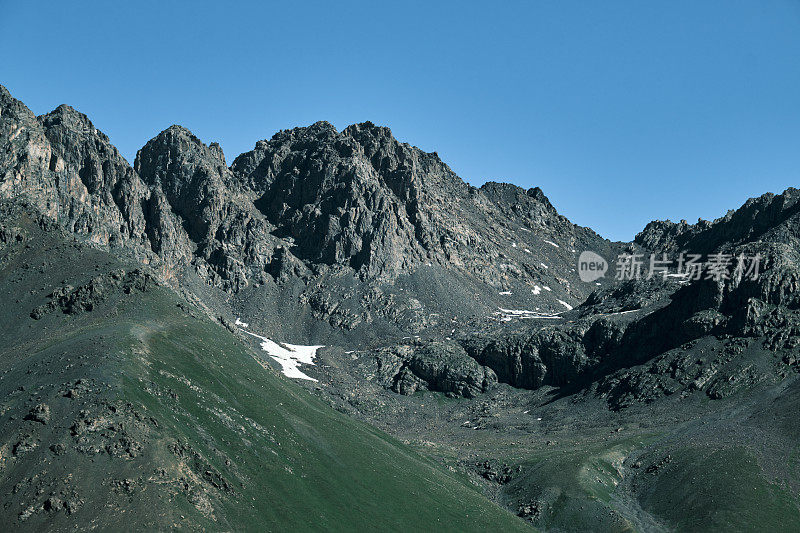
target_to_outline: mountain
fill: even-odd
[[[765,195],[713,222],[651,222],[631,243],[613,243],[561,216],[541,190],[491,182],[477,188],[464,182],[437,156],[396,140],[389,129],[367,122],[338,130],[326,122],[279,132],[228,163],[218,143],[206,144],[182,126],[172,126],[145,143],[131,166],[87,117],[66,105],[38,118],[0,86],[0,278],[7,329],[0,355],[0,423],[7,438],[0,445],[0,490],[3,494],[3,522],[33,529],[112,528],[124,523],[139,529],[174,526],[251,530],[263,521],[278,529],[386,528],[483,530],[492,527],[620,531],[791,529],[800,517],[796,408],[800,365],[800,287],[798,190]],[[603,261],[606,275],[584,282],[579,271],[585,250]],[[642,275],[625,279],[625,257],[641,260]],[[671,268],[658,273],[649,259],[667,255]],[[695,273],[681,270],[695,255],[700,261]]]
[[[237,158],[229,168],[218,144],[206,145],[184,128],[173,125],[141,148],[132,169],[86,116],[65,105],[38,119],[3,88],[1,92],[5,149],[3,197],[23,199],[39,206],[71,231],[91,242],[125,249],[181,284],[187,270],[215,288],[233,294],[261,285],[268,294],[276,284],[301,278],[307,287],[304,299],[314,315],[346,329],[377,322],[400,331],[419,330],[422,324],[387,318],[386,305],[413,315],[421,299],[443,284],[469,285],[470,300],[462,303],[475,316],[531,301],[526,295],[540,285],[552,288],[536,300],[542,310],[557,311],[581,301],[589,294],[574,272],[575,250],[587,248],[609,253],[614,246],[590,230],[576,226],[558,214],[541,191],[491,182],[478,189],[463,182],[438,157],[393,139],[390,130],[365,123],[338,132],[327,122],[281,132]],[[313,283],[357,285],[360,298],[390,287],[401,276],[423,285],[405,301],[388,301],[397,295],[380,295],[372,313],[360,312],[345,286],[321,296]],[[440,302],[430,301],[422,305],[427,315],[439,311]],[[513,298],[498,298],[509,291]]]

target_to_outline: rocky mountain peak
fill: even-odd
[[[473,189],[454,174],[437,156],[396,140],[389,129],[367,122],[350,126],[338,133],[331,124],[321,122],[305,128],[281,131],[268,141],[260,141],[253,150],[236,158],[231,167],[236,182],[251,195],[259,209],[283,236],[292,238],[296,244],[295,253],[306,260],[328,264],[347,264],[368,276],[391,276],[426,262],[443,263],[449,261],[441,251],[443,232],[452,228],[455,221],[447,220],[458,211],[475,211],[476,205]]]
[[[106,135],[97,129],[86,115],[67,105],[62,104],[50,113],[40,116],[39,120],[53,149],[53,154],[50,164],[50,171],[62,168],[78,175],[90,194],[113,194],[120,180],[130,181],[134,179],[132,169]]]
[[[501,183],[490,181],[480,187],[480,190],[488,197],[497,204],[508,207],[519,214],[523,214],[527,209],[529,217],[544,217],[548,215],[557,215],[557,212],[543,192],[539,187],[527,189],[508,183]]]
[[[187,194],[194,194],[204,188],[217,188],[222,186],[222,177],[228,172],[222,152],[218,144],[214,147],[208,146],[183,126],[173,125],[161,132],[138,151],[134,164],[134,168],[144,181],[150,185],[160,184],[172,202],[184,203],[188,201]]]
[[[35,114],[28,109],[23,103],[12,96],[6,87],[0,84],[0,118],[5,122],[13,121],[28,122],[36,120]]]
[[[62,124],[76,128],[86,128],[94,130],[94,126],[88,116],[78,111],[71,106],[66,104],[61,104],[52,111],[40,117],[41,122],[46,125],[55,124]]]
[[[252,282],[263,282],[274,261],[275,250],[279,240],[270,234],[272,227],[250,200],[241,194],[230,169],[226,167],[224,155],[218,143],[207,145],[185,127],[173,125],[160,133],[139,150],[134,165],[135,170],[147,185],[162,190],[170,209],[178,218],[188,237],[196,246],[194,254],[202,260],[197,266],[203,276],[211,279],[214,284],[229,288],[243,287]]]
[[[700,220],[695,224],[688,224],[685,220],[678,223],[667,221],[655,221],[648,224],[635,238],[635,242],[651,250],[670,252],[690,250],[696,253],[706,253],[767,238],[786,244],[793,244],[797,242],[795,229],[800,225],[800,189],[789,188],[780,194],[767,193],[759,197],[749,199],[739,209],[730,211],[724,216],[712,221]]]

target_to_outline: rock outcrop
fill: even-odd
[[[263,283],[274,270],[280,271],[286,259],[282,241],[271,235],[273,228],[248,200],[229,188],[233,180],[219,145],[213,143],[207,146],[187,130],[179,126],[172,126],[152,139],[138,152],[134,167],[139,176],[152,188],[163,191],[170,210],[178,219],[188,238],[194,245],[194,261],[199,272],[213,284],[227,289],[236,290],[250,283]]]
[[[376,350],[372,353],[375,366],[374,373],[379,383],[385,387],[403,395],[410,395],[420,390],[428,390],[442,392],[455,396],[470,398],[487,391],[497,382],[497,377],[491,369],[478,364],[457,342],[438,341],[416,345],[404,345]]]
[[[674,253],[683,250],[690,250],[695,253],[706,254],[716,250],[727,249],[750,242],[762,241],[797,244],[800,221],[800,189],[790,188],[780,194],[767,193],[757,198],[751,198],[739,209],[729,211],[725,216],[713,221],[699,220],[697,224],[692,225],[684,221],[677,223],[669,221],[652,221],[635,237],[635,242],[648,249],[661,253]]]
[[[166,207],[166,202],[160,189],[147,187],[102,132],[98,131],[87,117],[68,106],[62,105],[49,114],[37,117],[20,102],[12,97],[4,87],[0,87],[0,198],[11,198],[29,204],[83,240],[96,244],[124,250],[146,263],[158,262],[161,273],[165,278],[173,278],[182,263],[187,262],[192,250],[176,219]]]

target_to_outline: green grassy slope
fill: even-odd
[[[90,310],[68,315],[57,309],[35,320],[29,316],[31,310],[50,301],[48,294],[61,285],[80,286],[121,266],[104,252],[69,244],[24,218],[3,223],[21,230],[25,240],[0,247],[0,318],[3,324],[0,361],[0,526],[36,530],[43,528],[158,529],[171,528],[241,530],[516,530],[530,527],[445,470],[374,429],[345,417],[254,359],[254,350],[220,325],[180,302],[170,290],[152,285],[143,292],[106,284]]]
[[[532,501],[536,525],[547,530],[565,531],[798,531],[800,527],[800,500],[792,488],[776,480],[746,447],[717,445],[710,442],[689,446],[681,443],[648,445],[653,437],[642,437],[614,443],[592,444],[534,454],[522,463],[525,474],[504,490],[504,497],[516,502]],[[635,456],[642,466],[632,467]]]
[[[630,427],[587,432],[507,458],[508,463],[521,465],[522,473],[503,488],[501,498],[511,508],[528,505],[534,525],[546,530],[572,531],[800,531],[800,470],[797,407],[800,396],[800,380],[792,379],[784,386],[773,387],[730,402],[716,410],[710,408],[688,421],[670,424],[670,413],[649,411],[654,406],[645,406],[626,414]],[[638,422],[646,422],[652,426],[647,429],[637,428]]]

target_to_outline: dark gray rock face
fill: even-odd
[[[51,412],[50,408],[47,404],[43,403],[39,403],[30,409],[29,413],[25,416],[25,420],[29,420],[41,423],[41,424],[46,425],[49,423],[51,416]]]
[[[535,389],[545,385],[561,386],[572,383],[593,364],[583,344],[580,330],[555,326],[529,330],[511,335],[501,334],[487,338],[473,338],[465,343],[467,352],[480,363],[494,370],[500,381],[520,388]]]
[[[452,393],[466,397],[472,397],[479,393],[487,391],[497,380],[493,371],[476,363],[473,359],[469,357],[464,349],[456,343],[440,342],[432,342],[415,351],[412,357],[407,361],[407,368],[427,384],[430,390]]]
[[[797,231],[800,220],[800,189],[790,188],[778,195],[768,193],[756,198],[751,198],[739,209],[730,211],[723,217],[712,222],[701,220],[692,226],[684,221],[677,223],[666,221],[655,221],[650,223],[635,237],[635,242],[648,249],[660,252],[676,252],[682,250],[690,250],[695,253],[705,254],[723,248],[729,248],[751,242],[761,241],[797,244],[798,235]]]
[[[426,261],[446,260],[449,248],[458,248],[454,233],[444,231],[441,208],[449,195],[456,202],[467,195],[470,188],[454,175],[436,156],[397,142],[388,129],[367,124],[352,126],[339,133],[328,123],[317,123],[310,127],[281,132],[267,142],[260,142],[253,151],[237,158],[232,167],[256,197],[256,204],[284,235],[295,239],[297,255],[305,259],[326,264],[346,264],[370,277],[396,275]]]
[[[136,269],[130,272],[119,270],[103,275],[96,276],[87,283],[76,288],[70,285],[66,285],[56,288],[49,296],[51,300],[47,303],[37,307],[30,313],[31,317],[37,320],[49,313],[59,310],[65,314],[73,315],[92,311],[99,304],[107,299],[113,291],[120,291],[125,294],[144,292],[153,287],[156,283],[152,276],[141,269]]]
[[[794,361],[790,355],[800,344],[800,260],[796,244],[800,235],[800,226],[795,210],[797,192],[791,189],[779,196],[769,195],[749,201],[739,210],[709,225],[696,226],[675,237],[672,246],[697,245],[699,250],[760,257],[760,270],[757,277],[729,275],[718,280],[704,279],[688,282],[670,294],[666,304],[630,322],[618,344],[606,357],[605,377],[597,376],[596,391],[607,399],[613,408],[626,407],[637,401],[648,402],[681,390],[683,395],[701,390],[711,399],[724,398],[762,383],[773,383],[790,370]],[[789,366],[774,363],[775,358]]]
[[[43,130],[36,117],[23,103],[13,98],[5,88],[0,85],[0,170],[2,177],[0,184],[0,192],[4,198],[16,197],[31,189],[37,188],[45,190],[48,186],[52,189],[52,180],[48,180],[42,175],[44,169],[48,168],[51,157],[51,151]],[[34,205],[46,211],[48,207],[44,201]]]
[[[194,252],[196,268],[215,285],[235,290],[252,282],[264,283],[271,272],[279,273],[286,269],[287,259],[280,240],[270,234],[273,228],[250,202],[229,189],[232,178],[219,145],[214,144],[207,146],[187,130],[179,126],[172,126],[148,142],[137,154],[134,168],[148,186],[163,191],[168,206],[178,219],[188,238],[195,246]]]
[[[649,279],[632,279],[622,281],[618,284],[608,288],[594,291],[587,298],[577,309],[581,316],[589,316],[598,314],[621,313],[643,309],[655,305],[669,297],[679,286],[677,283],[667,283],[658,277]]]
[[[454,342],[442,341],[426,343],[421,345],[401,345],[390,348],[380,349],[373,352],[377,380],[385,387],[403,395],[410,395],[419,390],[430,390],[470,398],[487,391],[497,382],[497,377],[491,369],[481,365],[471,358],[461,346]]]
[[[73,194],[71,200],[76,201],[82,185],[90,199],[103,206],[116,207],[125,226],[119,228],[119,232],[109,233],[105,239],[119,239],[128,238],[143,240],[144,236],[141,231],[145,224],[142,208],[143,201],[149,197],[149,191],[136,177],[133,170],[103,133],[98,131],[87,117],[68,106],[62,105],[52,112],[39,118],[52,150],[48,170],[58,173],[59,185],[66,188],[65,192]],[[105,220],[92,218],[91,213],[83,212],[73,220],[71,230],[81,232],[90,232],[115,229]],[[66,212],[76,208],[76,204],[66,205]]]
[[[800,344],[800,259],[795,248],[781,243],[748,242],[729,248],[731,254],[761,255],[761,271],[757,279],[730,277],[708,280],[705,271],[699,280],[687,281],[649,279],[625,281],[613,287],[596,291],[579,307],[565,316],[571,321],[545,326],[539,324],[511,332],[501,329],[489,335],[468,337],[461,341],[472,358],[494,370],[499,380],[517,387],[535,389],[544,386],[586,386],[600,381],[600,390],[617,407],[629,405],[631,401],[648,401],[690,386],[704,390],[713,398],[723,397],[744,386],[761,382],[763,375],[749,375],[748,364],[737,362],[737,340],[758,338],[760,347],[770,352],[796,349]],[[724,343],[718,349],[732,356],[712,361],[703,369],[705,377],[696,373],[691,364],[693,343],[712,338]],[[793,240],[795,233],[783,233]]]
[[[603,242],[591,231],[576,227],[557,214],[539,189],[526,190],[510,185],[490,184],[478,189],[464,183],[435,155],[395,140],[389,129],[368,123],[353,125],[338,133],[329,123],[320,122],[308,127],[279,132],[271,140],[258,142],[254,150],[237,157],[230,169],[257,206],[278,229],[278,233],[295,241],[294,254],[307,261],[331,265],[348,265],[366,278],[392,278],[428,263],[461,270],[484,281],[498,285],[509,278],[530,279],[544,270],[541,264],[515,244],[524,240],[524,231],[545,233],[569,247],[581,239]]]
[[[62,105],[49,114],[37,117],[0,85],[0,197],[17,199],[33,206],[69,231],[94,244],[124,249],[146,263],[160,262],[158,266],[165,278],[174,277],[176,268],[189,257],[190,248],[173,216],[163,209],[164,202],[161,190],[145,185],[104,134],[98,131],[87,117],[68,106]],[[160,252],[157,256],[151,252],[154,248]]]

